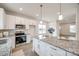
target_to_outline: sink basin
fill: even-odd
[[[2,39],[4,40],[0,40],[0,44],[3,44],[7,43],[7,39]]]

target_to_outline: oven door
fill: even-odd
[[[21,36],[16,36],[16,44],[22,43],[26,42],[26,35],[19,35]]]

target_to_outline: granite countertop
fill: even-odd
[[[43,41],[49,44],[57,47],[67,51],[76,55],[79,55],[79,46],[78,48],[79,44],[79,41],[75,40],[77,41],[71,40],[66,40],[54,38],[53,37],[51,38],[46,37],[48,38],[41,40],[42,41]]]
[[[9,35],[11,36],[1,37],[0,36],[0,40],[7,39],[16,35]]]
[[[11,43],[8,38],[7,36],[6,38],[2,38],[2,40],[0,37],[0,56],[9,56],[10,54],[10,50],[11,52],[10,48],[11,50],[11,44],[9,43]]]

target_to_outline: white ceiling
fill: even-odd
[[[36,14],[39,14],[40,15],[40,3],[3,3],[1,4],[0,2],[0,7],[4,8],[6,11],[15,12],[19,13],[26,16],[27,17],[36,18],[34,19],[39,19],[40,17],[40,16],[36,16]],[[46,21],[53,21],[58,19],[58,14],[56,13],[58,13],[60,9],[59,10],[60,6],[59,8],[60,4],[56,3],[46,3],[44,4],[43,5],[43,19]],[[71,3],[63,3],[62,5],[61,3],[61,7],[62,11],[61,9],[63,16],[64,14],[64,19],[71,16],[75,14],[75,9],[77,4]],[[23,8],[23,11],[20,11],[19,8]]]

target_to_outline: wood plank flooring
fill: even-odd
[[[15,56],[39,56],[34,52],[32,50],[32,43],[27,43],[29,44],[23,44],[19,46],[18,46],[14,49],[12,51],[12,55]]]

